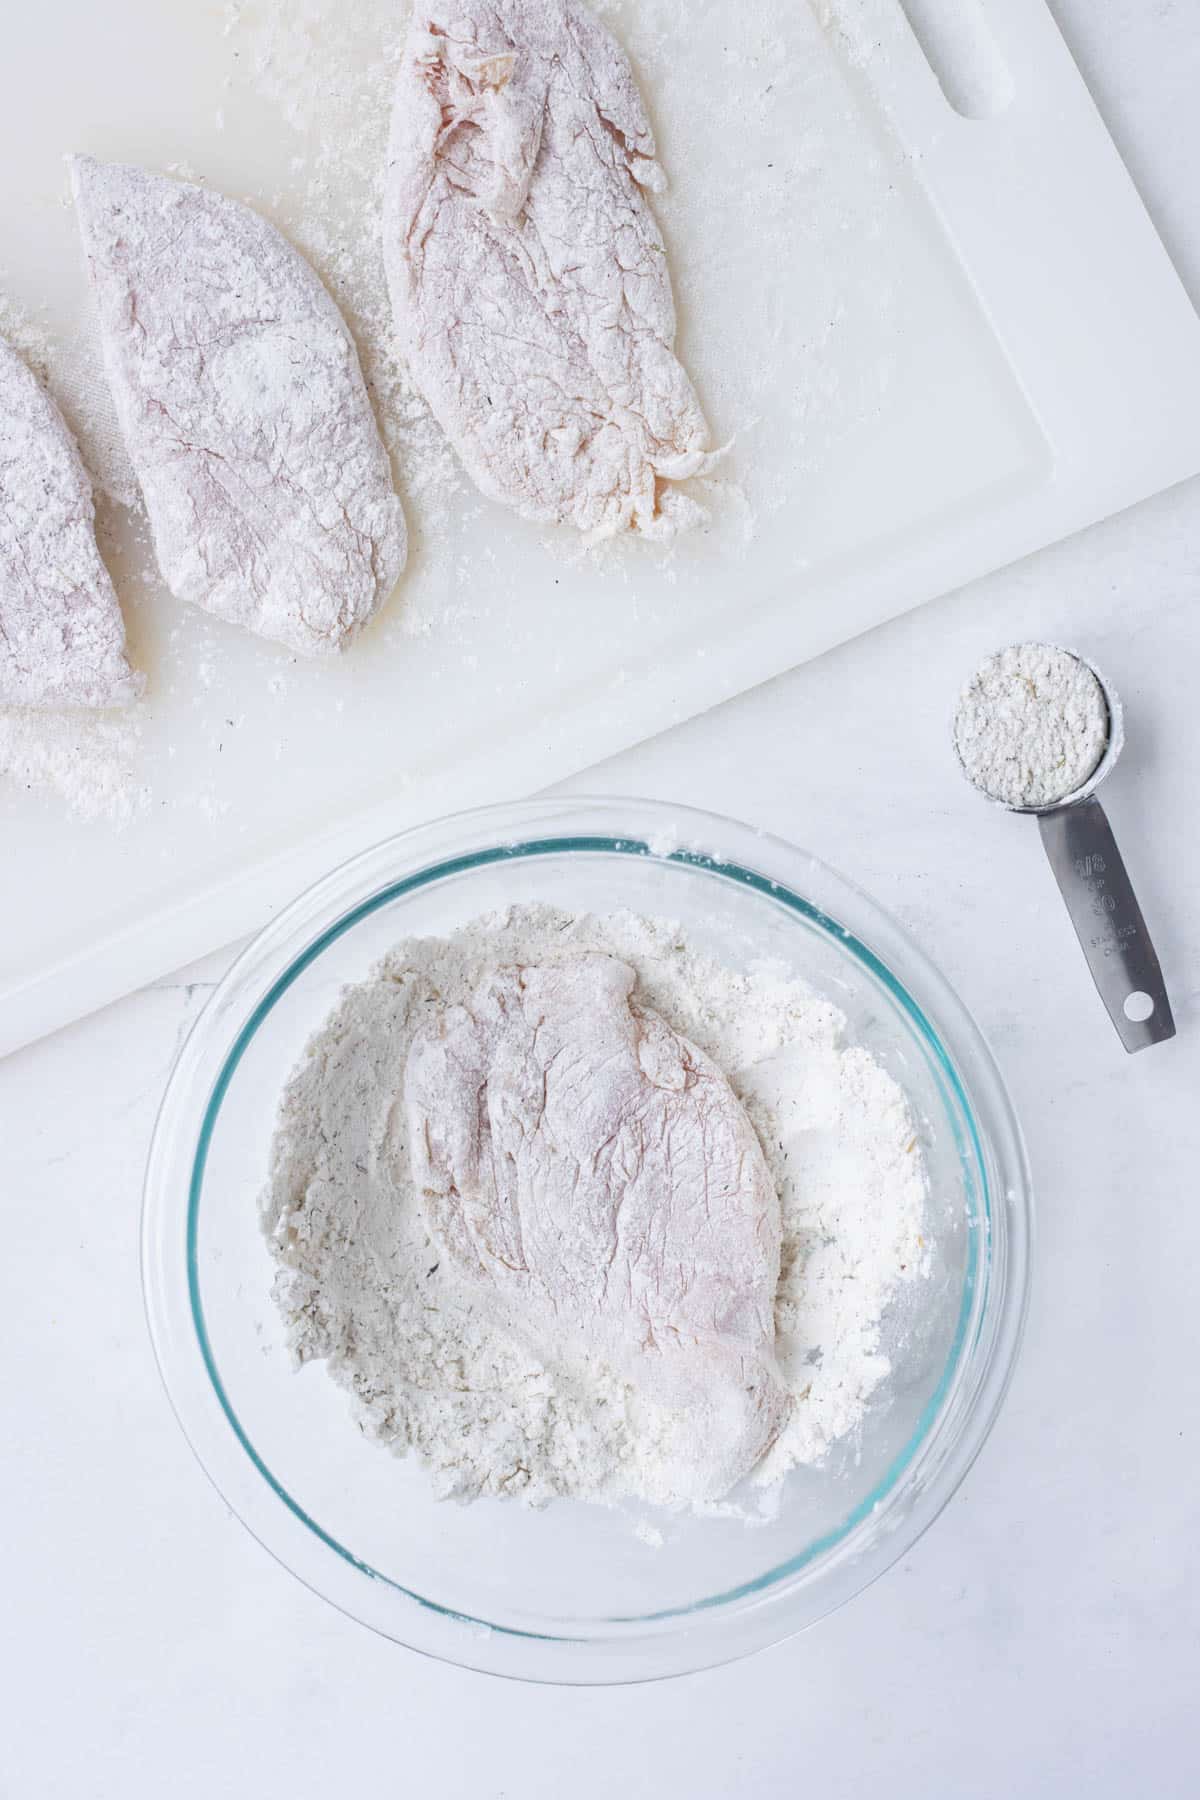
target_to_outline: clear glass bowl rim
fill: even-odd
[[[1012,1372],[1027,1306],[1032,1228],[1031,1185],[1020,1131],[997,1067],[978,1029],[939,972],[871,898],[807,852],[735,820],[652,800],[570,796],[479,808],[406,831],[340,865],[286,908],[245,948],[215,991],[177,1057],[162,1103],[147,1166],[142,1233],[143,1283],[149,1326],[160,1371],[183,1431],[213,1484],[260,1542],[307,1585],[364,1623],[401,1643],[460,1664],[527,1679],[579,1683],[650,1679],[726,1661],[809,1626],[865,1587],[911,1547],[952,1496],[988,1435]],[[974,1142],[981,1185],[982,1256],[975,1237],[957,1335],[944,1374],[904,1452],[836,1532],[741,1588],[668,1613],[592,1622],[579,1634],[514,1628],[456,1614],[382,1576],[330,1537],[271,1475],[240,1426],[210,1355],[195,1273],[196,1215],[208,1138],[241,1053],[278,996],[335,938],[402,891],[456,871],[517,857],[565,852],[623,854],[679,862],[767,893],[837,939],[900,1002],[941,1063]],[[880,1509],[890,1512],[887,1530],[869,1539]]]

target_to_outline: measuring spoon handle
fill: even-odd
[[[1159,961],[1104,810],[1097,799],[1091,798],[1039,814],[1039,826],[1045,850],[1098,990],[1126,1050],[1131,1053],[1175,1036],[1175,1026]]]

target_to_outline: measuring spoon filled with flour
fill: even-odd
[[[1116,692],[1092,665],[1073,652],[1045,643],[1023,643],[995,652],[981,664],[962,691],[954,719],[954,744],[963,773],[981,793],[1012,811],[1036,814],[1046,852],[1096,985],[1126,1050],[1131,1053],[1175,1036],[1175,1027],[1159,961],[1096,789],[1115,764],[1124,743],[1123,710]]]

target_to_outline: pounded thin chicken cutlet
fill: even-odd
[[[276,229],[249,207],[206,188],[79,156],[71,161],[75,199],[101,325],[106,369],[127,449],[142,489],[160,569],[173,594],[305,654],[335,651],[347,643],[387,599],[405,563],[406,526],[350,334],[316,273]]]
[[[404,1078],[412,1174],[426,1196],[433,1229],[449,1256],[507,1320],[542,1345],[579,1343],[600,1354],[649,1398],[678,1412],[681,1490],[703,1499],[722,1495],[754,1465],[778,1431],[785,1403],[774,1365],[773,1303],[780,1265],[779,1203],[754,1129],[723,1074],[704,1054],[633,997],[636,979],[628,965],[605,955],[585,955],[551,965],[503,968],[483,982],[469,1006],[439,1009],[412,1042]]]
[[[0,339],[0,705],[106,707],[125,704],[138,697],[144,683],[126,660],[124,625],[117,598],[95,542],[93,490],[72,435],[53,400],[12,348]]]
[[[417,0],[398,79],[385,199],[385,254],[397,331],[412,374],[481,490],[537,521],[568,521],[598,537],[632,526],[648,533],[670,531],[697,511],[669,485],[706,467],[710,435],[695,392],[673,350],[676,320],[664,242],[644,191],[664,185],[653,137],[627,57],[608,31],[577,0]]]

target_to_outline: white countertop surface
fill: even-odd
[[[1187,674],[1200,666],[1200,483],[1194,483],[852,644],[578,779],[577,791],[639,792],[742,816],[814,849],[892,909],[949,976],[993,1043],[1026,1130],[1040,1204],[1034,1295],[1022,1359],[1000,1421],[962,1491],[916,1550],[866,1594],[807,1635],[732,1668],[641,1689],[578,1691],[521,1687],[431,1663],[373,1636],[309,1593],[258,1548],[203,1479],[172,1417],[152,1361],[139,1294],[137,1231],[142,1163],[172,1055],[230,957],[223,952],[0,1064],[0,1187],[10,1239],[0,1270],[7,1367],[0,1525],[7,1550],[0,1796],[128,1800],[384,1793],[510,1797],[861,1796],[1194,1795],[1200,1787],[1200,1365],[1194,1298],[1200,1261],[1200,912],[1200,706]],[[1176,1042],[1127,1059],[1094,994],[1031,823],[990,810],[956,776],[945,724],[958,685],[984,651],[1028,635],[1076,644],[1098,660],[1124,695],[1130,741],[1104,798],[1160,951],[1180,1027]],[[1200,296],[1200,38],[1193,0],[1054,0],[1054,9],[1194,297]]]

